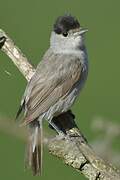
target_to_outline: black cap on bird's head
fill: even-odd
[[[58,34],[61,34],[66,33],[70,30],[80,28],[80,25],[77,19],[74,17],[70,15],[66,15],[58,17],[54,25],[54,32]]]

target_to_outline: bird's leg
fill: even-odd
[[[56,131],[59,135],[59,137],[64,138],[65,138],[66,134],[57,126],[56,125],[52,120],[53,119],[49,119],[48,122],[54,129],[55,131],[56,129]]]

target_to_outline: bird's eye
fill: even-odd
[[[64,37],[67,37],[68,35],[67,31],[66,33],[65,31],[63,34]]]

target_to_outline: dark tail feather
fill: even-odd
[[[27,168],[31,168],[34,176],[43,174],[42,173],[42,153],[43,149],[42,144],[42,124],[41,122],[41,126],[37,120],[34,124],[32,122],[32,127],[30,124],[30,135],[27,147],[26,155],[25,160],[25,167]]]
[[[16,115],[15,120],[17,120],[22,111],[23,107],[22,109],[22,106],[20,106]]]
[[[16,115],[15,120],[19,119],[18,118],[25,106],[25,100],[20,106],[18,110]]]

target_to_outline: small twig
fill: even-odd
[[[88,144],[86,140],[75,123],[74,119],[74,115],[69,111],[69,112],[63,114],[58,117],[53,119],[58,126],[64,131],[69,138],[63,139],[60,140],[58,136],[48,142],[48,148],[51,154],[58,157],[63,160],[66,164],[72,167],[83,174],[84,174],[84,176],[91,180],[119,180],[120,178],[120,173],[119,171],[103,161],[103,160],[99,158]],[[20,50],[6,34],[4,31],[0,30],[0,47],[3,52],[8,55],[13,62],[28,81],[30,80],[35,71],[35,70],[30,64],[27,59],[22,53]]]

